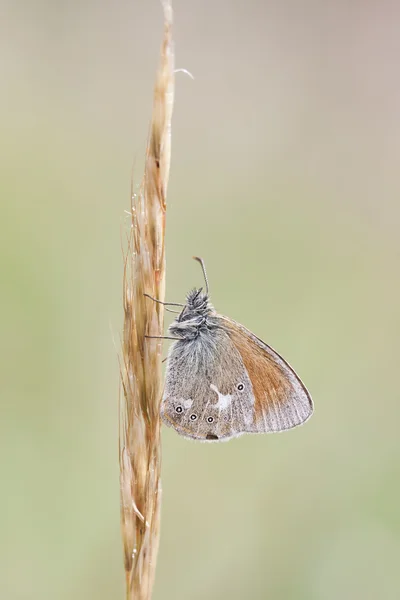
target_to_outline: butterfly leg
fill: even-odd
[[[164,306],[185,306],[185,304],[180,304],[176,302],[162,302],[162,300],[157,300],[157,298],[152,298],[154,297],[149,295],[151,294],[142,294],[147,297],[145,298],[151,298],[149,299],[154,301],[152,302],[158,302],[158,304],[162,304]],[[172,312],[178,314],[179,314],[180,311],[176,310],[172,310],[168,308],[165,309],[169,312]]]
[[[176,340],[180,340],[183,339],[178,337],[160,336],[150,336],[146,335],[143,337],[147,338],[156,339],[163,339]]]

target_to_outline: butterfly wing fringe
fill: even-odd
[[[131,197],[131,227],[128,237],[124,263],[123,286],[124,320],[122,354],[120,361],[121,380],[119,452],[120,476],[121,524],[124,554],[127,599],[147,600],[151,597],[159,539],[161,494],[160,481],[160,467],[161,463],[159,406],[162,393],[161,346],[159,341],[145,338],[146,335],[163,335],[163,306],[144,297],[145,292],[163,300],[165,285],[165,253],[164,246],[166,199],[170,160],[170,136],[173,101],[174,69],[171,31],[172,15],[170,3],[164,1],[164,34],[162,43],[160,64],[155,83],[152,121],[146,155],[145,173],[139,193]]]

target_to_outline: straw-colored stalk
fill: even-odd
[[[133,194],[131,201],[131,225],[126,252],[123,285],[124,309],[124,321],[121,371],[123,395],[120,408],[120,466],[121,522],[126,578],[126,597],[130,600],[149,600],[151,596],[159,541],[161,496],[160,475],[161,460],[159,407],[162,393],[161,341],[146,336],[163,336],[163,306],[145,297],[145,293],[164,301],[165,279],[165,250],[164,246],[166,207],[166,195],[170,162],[170,140],[174,77],[172,40],[171,36],[172,12],[170,3],[164,2],[164,30],[160,63],[156,78],[151,126],[146,154],[144,177],[138,194]]]

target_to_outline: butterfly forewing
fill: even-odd
[[[313,405],[311,397],[301,380],[290,366],[279,354],[244,327],[228,318],[221,316],[221,320],[224,324],[236,349],[238,350],[251,381],[255,402],[254,408],[255,418],[255,430],[261,432],[275,432],[292,428],[305,422],[311,415],[313,411]]]

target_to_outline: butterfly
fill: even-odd
[[[208,281],[204,261],[198,257],[192,257],[201,264],[207,289],[194,289],[188,293],[185,304],[167,303],[162,304],[184,307],[168,329],[174,342],[170,347],[167,359],[165,386],[160,410],[162,421],[184,437],[201,441],[225,441],[246,433],[262,433],[277,432],[290,429],[307,421],[313,413],[313,402],[307,389],[290,365],[272,348],[240,324],[227,317],[218,314],[210,302]]]

